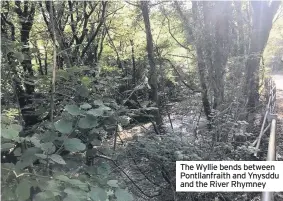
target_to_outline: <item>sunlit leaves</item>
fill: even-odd
[[[81,82],[86,86],[89,86],[92,81],[89,77],[84,76],[84,77],[81,78]]]

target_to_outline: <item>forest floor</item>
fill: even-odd
[[[283,161],[283,72],[278,73],[274,74],[273,73],[272,77],[276,85],[276,105],[277,123],[277,160],[279,161]],[[276,200],[283,200],[283,192],[279,192],[281,193],[276,193]]]

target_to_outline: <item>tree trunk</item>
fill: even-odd
[[[269,2],[265,1],[252,1],[251,4],[253,9],[252,20],[252,27],[251,42],[248,59],[246,63],[246,93],[248,100],[247,108],[249,112],[253,112],[258,104],[259,98],[259,77],[260,61],[265,47],[268,40],[269,34],[272,27],[272,22],[281,2],[279,1],[273,1],[269,7]]]
[[[155,63],[154,59],[153,42],[151,31],[149,16],[148,2],[146,1],[141,1],[141,8],[145,26],[147,43],[146,49],[147,49],[149,65],[150,66],[149,77],[149,83],[151,88],[150,93],[150,98],[156,105],[159,108],[158,86],[157,83],[157,72]],[[161,126],[162,122],[161,116],[159,110],[159,109],[155,111],[155,119],[157,126]]]
[[[22,51],[23,55],[25,55],[24,59],[21,63],[24,71],[25,76],[25,80],[24,84],[25,88],[25,92],[21,87],[19,82],[15,82],[15,86],[18,99],[19,105],[21,109],[21,113],[26,126],[31,126],[39,122],[38,116],[33,113],[35,113],[35,109],[33,105],[33,98],[35,90],[34,81],[33,82],[34,76],[34,71],[33,73],[31,58],[29,44],[30,33],[33,23],[35,11],[35,2],[24,2],[24,10],[21,9],[21,2],[17,1],[15,11],[17,13],[18,17],[21,22],[21,32],[20,30],[21,41],[23,45]],[[28,20],[23,21],[22,18],[26,18]]]
[[[212,120],[211,119],[210,115],[211,113],[211,108],[208,95],[208,90],[206,80],[206,73],[207,67],[205,61],[206,60],[204,54],[202,47],[202,45],[201,36],[195,33],[194,37],[196,42],[195,43],[197,54],[197,63],[199,78],[200,83],[202,90],[202,102],[204,110],[204,112],[206,116],[208,121]],[[196,23],[197,28],[196,32],[200,31],[203,29],[201,21],[201,19],[199,19],[200,15],[198,2],[192,2],[192,6],[194,22]],[[188,32],[186,35],[189,36]]]
[[[136,78],[137,80],[136,73],[136,67],[135,56],[134,47],[134,43],[132,39],[130,41],[131,46],[131,50],[132,64],[132,86],[135,87],[136,85]]]
[[[213,108],[216,109],[219,105],[223,103],[224,99],[224,85],[225,69],[228,58],[229,52],[229,24],[230,20],[229,19],[230,15],[229,14],[230,2],[226,2],[216,2],[215,8],[220,9],[218,16],[213,24],[214,24],[215,28],[215,40],[214,45],[215,43],[213,64],[214,72],[214,84],[215,82],[214,89],[214,101]]]

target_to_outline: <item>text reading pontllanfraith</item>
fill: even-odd
[[[266,191],[283,191],[283,161],[176,161],[176,191],[186,192],[209,191],[213,192],[230,191],[247,191],[251,192]]]

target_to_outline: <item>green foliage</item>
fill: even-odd
[[[95,201],[95,200],[102,201],[106,201],[107,197],[107,193],[104,189],[97,187],[94,188],[93,187],[90,193],[91,199]]]
[[[82,151],[85,150],[86,147],[85,144],[82,143],[80,139],[74,138],[69,138],[71,139],[66,139],[64,142],[64,148],[69,151],[74,152]]]
[[[96,201],[130,201],[135,199],[126,187],[133,185],[119,178],[117,167],[107,160],[95,156],[95,166],[85,167],[84,160],[90,144],[94,146],[95,152],[122,163],[121,167],[129,162],[130,176],[147,175],[147,179],[136,179],[146,191],[159,191],[160,200],[193,200],[196,196],[199,200],[216,199],[215,195],[204,197],[198,196],[203,194],[184,195],[178,194],[176,199],[170,194],[172,186],[169,181],[174,181],[175,160],[250,160],[250,155],[256,151],[249,142],[254,136],[246,131],[245,122],[237,120],[246,101],[243,92],[245,88],[245,65],[250,42],[250,16],[245,14],[250,12],[248,2],[234,5],[230,24],[227,28],[229,47],[227,62],[223,62],[223,81],[224,101],[210,115],[212,127],[210,131],[203,130],[197,135],[200,139],[192,139],[188,136],[182,136],[178,130],[173,133],[168,132],[162,137],[150,135],[129,142],[123,138],[123,129],[128,128],[141,116],[151,120],[153,111],[159,110],[163,113],[169,113],[179,99],[187,99],[192,108],[187,103],[181,110],[183,116],[191,116],[191,111],[198,112],[204,93],[192,94],[186,85],[201,88],[205,83],[208,87],[208,98],[212,103],[218,88],[213,89],[217,80],[212,74],[220,67],[212,57],[217,56],[217,43],[216,39],[218,29],[210,29],[214,22],[209,18],[211,27],[202,30],[197,27],[205,25],[192,17],[194,13],[189,2],[175,2],[149,3],[151,30],[154,46],[153,54],[158,76],[158,95],[161,103],[158,107],[150,102],[147,94],[152,90],[146,49],[146,35],[144,30],[140,8],[124,2],[53,2],[55,15],[53,16],[60,29],[55,42],[49,29],[50,22],[48,6],[45,2],[35,2],[35,16],[19,16],[17,9],[31,10],[32,3],[8,2],[2,1],[1,49],[1,99],[3,108],[1,122],[1,152],[14,157],[13,163],[2,163],[2,200],[29,200],[31,187],[38,187],[41,191],[36,194],[33,200]],[[281,66],[282,47],[282,19],[279,18],[274,25],[264,56],[265,66]],[[50,84],[52,77],[54,47],[57,51],[57,58],[54,100],[54,122],[50,120]],[[112,140],[107,139],[115,130],[125,143],[113,152]],[[32,125],[23,127],[18,124],[25,125],[24,111],[28,111],[29,120],[34,118]],[[204,83],[200,83],[199,60],[204,63]],[[201,58],[195,47],[199,44],[205,58]],[[24,29],[25,18],[28,19],[30,31]],[[265,74],[265,67],[261,68],[260,74]],[[175,65],[176,69],[172,68],[167,59]],[[204,40],[207,33],[211,33],[208,40]],[[27,41],[23,41],[25,32]],[[13,36],[13,26],[16,32]],[[107,5],[104,10],[103,3]],[[200,10],[195,13],[202,14]]]
[[[126,190],[121,189],[118,189],[115,191],[115,195],[117,199],[117,201],[133,201],[133,196]]]
[[[56,129],[56,130],[63,134],[67,134],[69,133],[73,130],[73,126],[71,125],[73,125],[72,121],[65,119],[61,119],[57,121],[54,125]]]
[[[83,129],[88,129],[93,128],[97,126],[98,126],[98,122],[97,118],[90,115],[86,115],[86,117],[80,118],[79,123],[78,121],[78,126]]]
[[[110,180],[106,183],[111,187],[113,187],[117,188],[118,186],[118,181],[116,180]]]
[[[2,135],[0,135],[4,138],[11,140],[13,140],[19,136],[19,133],[22,129],[22,127],[18,125],[14,124],[12,124],[7,127],[2,129],[1,131]]]
[[[66,105],[65,108],[66,111],[70,114],[74,116],[77,116],[81,114],[80,108],[76,105]]]
[[[27,180],[21,180],[19,184],[17,186],[16,191],[15,191],[17,196],[19,200],[27,200],[30,196],[30,191],[31,185],[29,181]]]

